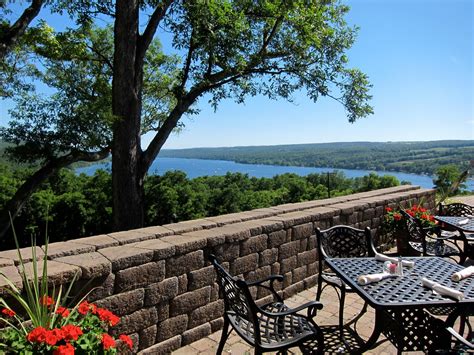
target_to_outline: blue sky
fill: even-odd
[[[349,53],[350,65],[359,68],[368,75],[372,84],[374,114],[353,124],[348,123],[343,107],[332,99],[323,99],[314,104],[303,92],[295,94],[295,103],[269,100],[263,97],[248,98],[245,104],[237,104],[231,101],[222,101],[216,113],[207,103],[206,98],[202,98],[198,106],[202,111],[191,119],[184,118],[185,128],[180,134],[170,137],[164,148],[178,148],[289,144],[347,141],[399,141],[457,139],[474,139],[474,74],[473,69],[474,39],[474,1],[468,0],[353,0],[344,2],[350,5],[351,10],[347,17],[349,23],[360,27],[358,38]],[[1,121],[4,124],[8,104],[3,102],[0,109]]]

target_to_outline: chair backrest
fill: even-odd
[[[470,215],[474,215],[474,209],[472,206],[462,203],[452,203],[448,204],[440,204],[439,207],[439,214],[443,216],[457,216],[461,217]]]
[[[372,241],[370,227],[363,230],[348,226],[338,225],[322,231],[317,227],[316,231],[319,255],[324,258],[331,257],[358,257],[375,256],[375,249]]]
[[[423,248],[423,254],[427,253],[426,252],[426,233],[421,224],[417,219],[409,214],[405,210],[401,210],[402,215],[404,219],[406,227],[408,234],[408,241],[417,243],[421,243]]]
[[[219,288],[223,298],[225,307],[225,312],[232,312],[237,316],[247,320],[255,325],[255,315],[257,307],[252,297],[245,281],[234,278],[219,264],[215,256],[211,254],[209,255],[209,259],[213,265],[216,271]]]

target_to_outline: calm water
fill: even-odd
[[[154,162],[149,170],[151,174],[162,174],[171,170],[180,170],[186,173],[188,178],[193,178],[201,176],[218,175],[224,175],[228,172],[239,172],[255,177],[266,177],[270,178],[276,175],[287,173],[294,173],[303,176],[313,173],[331,172],[335,170],[343,172],[349,178],[365,176],[374,171],[363,170],[301,167],[248,164],[243,164],[230,161],[193,159],[175,158],[157,158]],[[433,188],[432,177],[424,175],[420,175],[396,172],[375,171],[378,175],[393,175],[400,181],[407,181],[414,185],[418,185],[425,188]],[[110,169],[110,163],[103,163],[81,168],[75,170],[79,173],[84,173],[91,176],[98,169]],[[469,179],[468,188],[470,191],[474,191],[474,181]]]

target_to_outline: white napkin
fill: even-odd
[[[458,225],[463,225],[468,223],[469,221],[469,219],[464,219],[457,222]]]
[[[474,275],[474,266],[470,266],[468,267],[455,273],[451,276],[451,280],[457,282],[472,275]]]
[[[390,257],[383,254],[377,253],[375,255],[375,260],[380,261],[389,261],[393,263],[397,263],[398,262],[398,258],[394,257]],[[414,261],[404,260],[402,258],[402,266],[411,268],[415,265]]]
[[[463,299],[464,298],[464,294],[463,293],[459,291],[432,281],[425,278],[422,278],[422,284],[423,286],[431,289],[441,295],[448,296],[453,298],[459,301]]]
[[[364,275],[360,275],[357,280],[358,284],[363,285],[365,285],[373,282],[377,282],[383,279],[392,276],[396,276],[385,272],[381,273],[371,274]]]

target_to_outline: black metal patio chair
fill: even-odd
[[[278,352],[298,346],[304,354],[324,354],[324,340],[322,332],[312,318],[316,315],[317,310],[322,309],[323,305],[314,301],[306,303],[296,308],[290,308],[284,304],[283,300],[273,286],[274,282],[284,280],[282,275],[272,275],[265,279],[253,282],[248,282],[232,277],[218,262],[214,254],[208,256],[216,271],[220,291],[223,298],[225,307],[224,314],[224,324],[221,339],[218,347],[217,354],[221,354],[227,339],[232,329],[249,344],[255,347],[255,355],[270,351]],[[270,291],[273,298],[271,302],[261,305],[257,305],[250,292],[249,287],[262,287]],[[307,315],[297,313],[306,309]],[[308,344],[312,345],[308,350]]]
[[[458,217],[470,216],[474,215],[474,207],[471,206],[467,204],[461,203],[456,203],[442,204],[441,202],[438,206],[438,214],[442,216],[460,216]]]
[[[359,229],[348,226],[338,225],[322,231],[316,227],[316,231],[319,260],[319,268],[316,300],[319,301],[323,290],[327,285],[333,287],[337,292],[339,299],[339,326],[341,338],[343,339],[344,317],[344,307],[346,292],[355,292],[333,273],[327,270],[324,263],[325,259],[330,258],[343,257],[348,258],[375,256],[376,251],[372,241],[370,228]],[[356,322],[367,311],[367,303],[365,303],[360,313],[347,324],[348,325]]]
[[[458,244],[458,238],[454,238],[450,235],[446,236],[441,235],[439,228],[424,228],[420,220],[412,216],[405,211],[402,210],[401,212],[405,221],[408,239],[407,242],[408,246],[416,253],[423,256],[436,256],[449,258],[462,265],[466,259],[466,255]],[[465,238],[464,234],[460,233],[460,238]],[[455,259],[458,256],[459,260]]]

